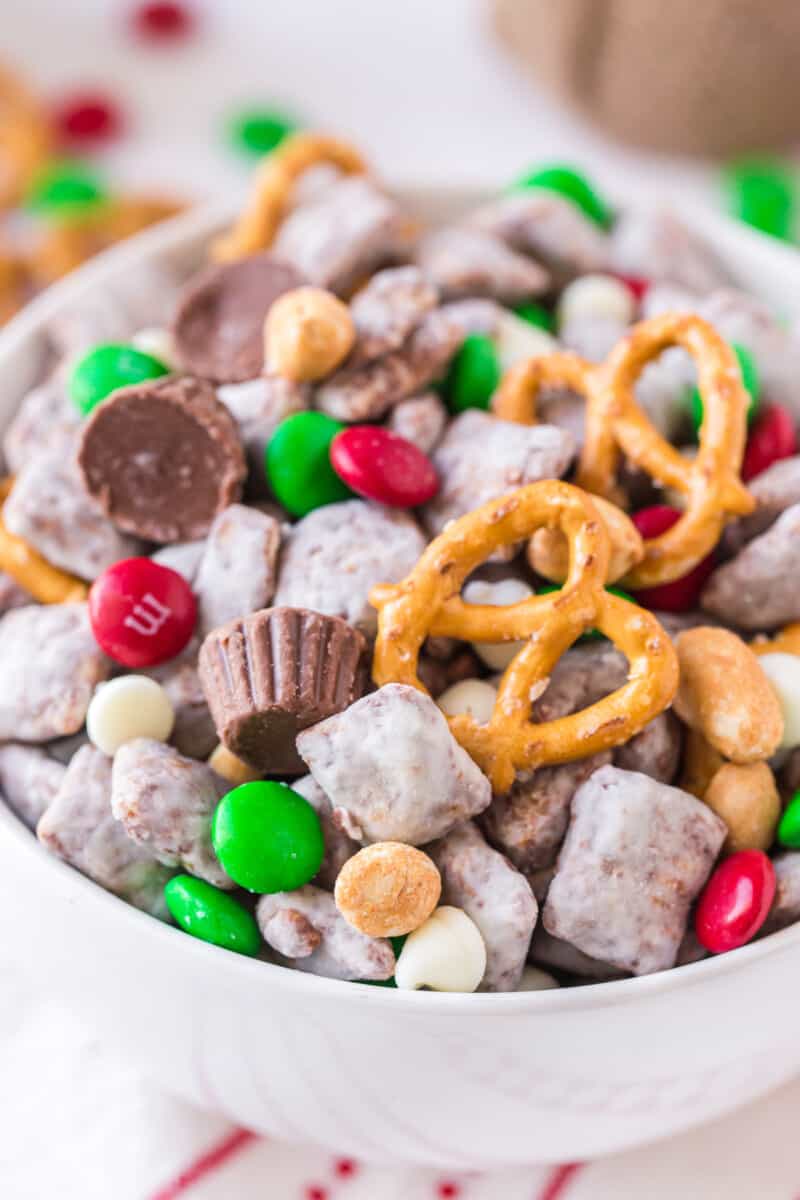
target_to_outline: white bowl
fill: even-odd
[[[42,850],[26,829],[0,804],[0,900],[31,948],[32,963],[49,995],[55,992],[103,1035],[125,1044],[141,1065],[167,1088],[249,1127],[281,1138],[318,1142],[333,1151],[375,1160],[475,1169],[593,1157],[660,1138],[726,1112],[783,1082],[800,1069],[800,1042],[796,1036],[796,981],[800,967],[800,924],[725,956],[649,977],[556,991],[499,995],[411,993],[326,980],[237,956],[204,944],[129,907]],[[219,209],[186,215],[111,251],[38,298],[0,334],[0,423],[6,420],[40,368],[46,321],[99,289],[113,296],[135,264],[168,259],[189,269],[221,220]],[[800,315],[800,256],[713,215],[692,214],[689,222],[707,237],[742,284],[790,315]],[[423,215],[441,216],[476,197],[415,189],[409,198]]]

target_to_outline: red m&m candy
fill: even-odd
[[[613,272],[616,278],[626,285],[632,294],[637,304],[641,304],[650,286],[650,280],[642,276],[640,276],[617,272]]]
[[[636,591],[634,595],[637,602],[644,607],[667,612],[684,612],[693,608],[704,585],[713,568],[713,555],[709,555],[683,577],[671,582]],[[683,514],[679,509],[665,505],[656,505],[641,510],[630,517],[643,539],[656,538],[676,523]]]
[[[80,92],[63,100],[54,112],[54,122],[60,138],[67,143],[99,143],[107,141],[117,136],[123,125],[121,114],[116,104],[109,98],[101,93],[89,92]]]
[[[394,507],[415,507],[428,501],[436,494],[439,484],[438,477],[430,460],[413,444],[400,436],[380,426],[364,425],[347,428],[336,435],[330,446],[330,461],[337,474],[355,492],[369,499]]]
[[[134,30],[139,37],[155,42],[175,41],[183,38],[192,32],[195,21],[195,16],[192,10],[176,0],[150,0],[136,7],[131,14],[131,18]]]
[[[774,869],[771,861],[762,850],[749,849],[733,854],[722,862],[712,874],[698,902],[695,920],[695,930],[700,943],[713,953],[721,953],[740,947],[753,938],[766,920],[775,894],[776,882]]]
[[[748,438],[742,466],[742,477],[746,482],[765,470],[775,462],[794,455],[797,451],[797,441],[792,414],[781,405],[769,405],[761,411],[753,425]]]
[[[90,624],[97,643],[108,656],[124,666],[135,668],[151,667],[175,657],[188,643],[195,629],[197,613],[196,599],[186,580],[177,572],[142,556],[118,561],[100,576],[91,587],[88,599]]]

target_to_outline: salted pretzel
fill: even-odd
[[[510,789],[517,771],[579,759],[629,740],[670,703],[678,685],[677,659],[669,638],[652,614],[604,590],[610,555],[609,535],[590,496],[572,485],[558,481],[543,481],[527,485],[452,522],[427,548],[410,574],[398,585],[381,585],[371,590],[370,601],[379,611],[379,626],[373,661],[373,678],[379,686],[395,681],[426,691],[416,672],[420,648],[428,634],[482,642],[526,641],[504,673],[490,722],[480,726],[467,713],[448,718],[454,736],[488,775],[496,793]],[[569,543],[569,570],[561,590],[506,606],[468,605],[458,595],[468,575],[497,549],[526,539],[541,527],[562,529]],[[558,659],[583,632],[594,627],[610,638],[629,660],[628,683],[582,712],[539,725],[530,721],[531,703],[543,690]]]
[[[22,81],[4,67],[0,67],[0,209],[12,207],[23,198],[36,174],[45,163],[51,151],[51,134],[46,112]]]
[[[633,589],[649,588],[682,577],[713,550],[728,519],[751,512],[756,505],[739,476],[745,441],[747,397],[734,353],[709,323],[692,314],[668,314],[637,324],[600,365],[592,365],[571,354],[557,354],[527,361],[507,374],[492,404],[497,416],[526,423],[534,422],[536,396],[543,386],[568,387],[586,399],[586,436],[575,479],[580,487],[610,501],[620,500],[615,478],[622,454],[660,483],[685,497],[686,510],[676,524],[658,537],[645,540],[643,557],[622,580]],[[633,389],[644,367],[664,350],[675,345],[685,348],[696,362],[704,415],[696,458],[689,460],[662,438],[636,403]]]
[[[51,564],[23,539],[9,532],[0,516],[0,567],[37,601],[44,604],[51,604],[86,600],[89,589],[85,582]],[[13,486],[13,478],[0,479],[0,504],[8,497]]]
[[[288,137],[264,159],[256,176],[254,191],[250,203],[231,230],[215,242],[212,248],[212,257],[217,261],[231,261],[269,248],[286,213],[294,186],[299,176],[313,166],[330,165],[349,175],[367,173],[366,163],[356,149],[342,140],[320,134],[298,133]]]
[[[795,622],[784,627],[770,638],[763,635],[757,636],[750,644],[750,648],[758,655],[774,653],[785,653],[800,655],[800,622]]]

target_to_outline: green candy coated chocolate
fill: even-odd
[[[318,873],[324,854],[324,840],[318,815],[306,799],[284,784],[267,781],[255,781],[238,786],[221,798],[213,816],[211,834],[214,850],[225,871],[239,886],[260,894],[294,890],[309,882]]]
[[[491,398],[501,379],[501,370],[495,346],[490,338],[481,334],[472,334],[465,339],[451,363],[443,384],[443,391],[451,411],[459,413],[471,408],[488,409]]]
[[[119,344],[104,344],[94,348],[76,363],[70,376],[68,385],[71,398],[81,413],[86,416],[102,401],[116,389],[166,375],[170,371],[160,360],[131,346]]]
[[[526,190],[532,188],[541,188],[557,193],[572,201],[587,217],[602,227],[609,227],[613,217],[610,209],[584,175],[573,168],[566,165],[555,164],[532,170],[521,177],[512,186],[512,190]]]
[[[609,593],[631,603],[635,604],[636,602],[633,596],[617,585],[606,585],[605,590]],[[607,637],[597,629],[593,628],[588,630],[578,638],[579,642],[584,642],[598,640],[603,640]],[[547,594],[561,590],[562,585],[558,584],[546,584],[540,586],[537,590],[538,595]]]
[[[353,493],[335,472],[331,464],[329,453],[331,441],[345,427],[325,414],[315,411],[305,411],[291,415],[279,424],[267,446],[265,454],[265,466],[267,478],[275,497],[292,515],[300,517],[321,506],[352,498]]]
[[[290,134],[296,130],[297,126],[296,122],[285,114],[275,110],[260,110],[254,109],[238,114],[231,123],[230,131],[232,140],[239,149],[250,155],[261,156],[270,153]]]
[[[758,411],[759,404],[760,382],[758,371],[752,356],[745,348],[736,343],[731,343],[731,347],[734,351],[739,363],[743,384],[750,397],[746,415],[748,426],[752,423]],[[692,392],[690,404],[692,421],[696,436],[698,436],[703,420],[703,403],[699,390],[696,386]]]
[[[261,941],[259,929],[252,914],[228,894],[200,879],[185,874],[173,877],[165,886],[164,895],[167,906],[176,923],[187,933],[211,944],[252,957],[259,952]]]
[[[724,179],[730,210],[734,216],[762,232],[783,240],[792,240],[797,194],[796,178],[789,165],[776,160],[745,160],[731,165],[726,172]]]
[[[552,332],[555,327],[555,321],[553,316],[543,305],[533,302],[527,302],[514,308],[514,312],[517,316],[531,324],[548,332]]]
[[[57,162],[51,164],[36,177],[25,201],[25,206],[33,212],[62,217],[92,208],[107,199],[105,190],[96,178],[80,164],[68,162]]]
[[[778,824],[777,838],[780,844],[786,847],[794,849],[800,848],[800,791],[796,791],[790,800]]]

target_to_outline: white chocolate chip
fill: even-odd
[[[87,733],[90,740],[103,753],[112,757],[121,745],[136,738],[148,738],[163,742],[168,740],[173,728],[175,717],[173,707],[164,688],[153,679],[142,675],[126,675],[113,680],[97,688],[89,705],[86,721]]]
[[[450,906],[443,906],[436,909],[424,924],[407,936],[396,965],[395,980],[398,989],[415,990],[426,988],[436,991],[457,992],[474,992],[480,984],[486,968],[486,948],[478,928],[463,910]]]
[[[168,329],[160,327],[145,327],[134,334],[131,339],[131,343],[137,350],[150,355],[157,359],[171,370],[176,368],[177,362],[177,356],[172,335]]]
[[[770,682],[778,698],[784,718],[784,731],[779,748],[787,750],[800,744],[800,657],[792,654],[777,652],[759,656],[759,663]]]
[[[513,366],[530,358],[553,353],[560,348],[556,339],[542,329],[508,311],[504,311],[498,319],[493,340],[501,372],[505,372]]]
[[[458,682],[445,690],[436,700],[437,705],[448,717],[467,713],[479,724],[487,724],[491,717],[497,697],[497,689],[489,682],[475,678],[470,678]]]
[[[468,583],[462,591],[462,598],[467,604],[504,606],[521,602],[533,596],[533,590],[521,580],[512,578],[494,582],[483,580],[475,580]],[[505,643],[472,643],[473,648],[485,664],[493,670],[503,672],[524,645],[524,640]]]
[[[550,973],[538,967],[529,965],[524,968],[522,976],[516,990],[521,991],[533,991],[557,989],[561,986]]]
[[[576,279],[564,289],[559,300],[557,311],[559,329],[579,321],[606,321],[626,325],[633,321],[635,314],[635,302],[630,289],[623,283],[612,276],[601,274],[590,274]]]

